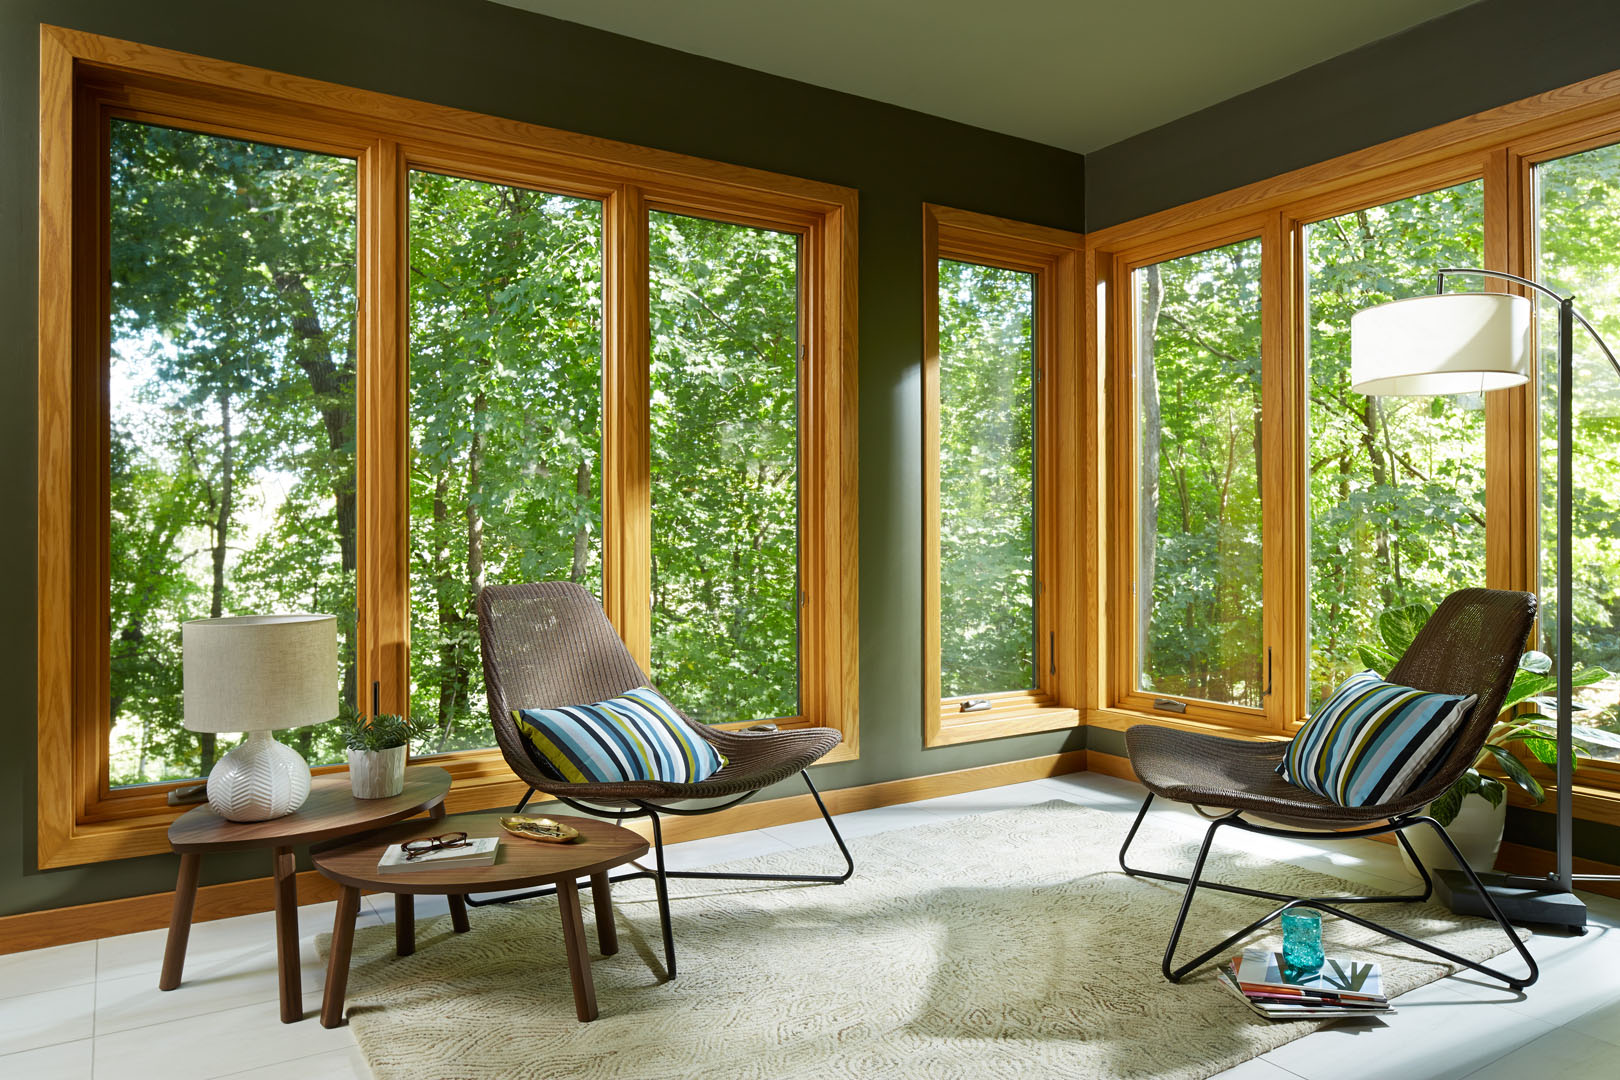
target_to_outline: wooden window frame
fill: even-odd
[[[110,114],[347,156],[357,161],[359,323],[357,327],[358,685],[380,682],[383,710],[407,708],[409,628],[408,556],[407,177],[413,167],[602,201],[604,214],[603,607],[644,669],[650,641],[650,463],[648,438],[647,212],[660,210],[791,232],[801,237],[800,614],[801,713],[781,725],[838,728],[845,740],[824,762],[858,758],[856,225],[858,197],[853,190],[42,25],[40,107],[38,658],[38,866],[56,867],[167,851],[166,828],[183,809],[166,805],[173,782],[109,790],[107,768],[105,388],[97,383],[110,345],[106,320],[104,136]],[[524,790],[495,749],[432,756],[454,775],[450,810],[478,809],[513,802]]]
[[[1109,531],[1110,601],[1122,617],[1112,621],[1107,707],[1133,714],[1162,716],[1243,731],[1274,732],[1282,730],[1290,688],[1276,677],[1287,645],[1278,613],[1288,589],[1288,503],[1283,480],[1264,465],[1285,451],[1279,440],[1291,429],[1284,419],[1294,392],[1287,384],[1288,365],[1280,355],[1280,335],[1286,322],[1265,291],[1284,262],[1279,224],[1267,215],[1256,215],[1213,224],[1172,238],[1112,252],[1110,278],[1121,284],[1113,292],[1109,313],[1113,364],[1109,424],[1116,436],[1110,480],[1112,522]],[[1240,242],[1259,240],[1261,248],[1262,439],[1265,459],[1259,463],[1262,494],[1262,649],[1270,653],[1270,685],[1259,708],[1166,693],[1148,693],[1138,688],[1138,636],[1135,619],[1139,559],[1138,404],[1135,274],[1139,269]],[[1175,701],[1184,711],[1168,712],[1155,706],[1156,701]]]
[[[1088,413],[1103,419],[1091,467],[1099,491],[1085,555],[1092,599],[1089,613],[1100,630],[1087,652],[1088,724],[1115,731],[1140,723],[1253,738],[1286,738],[1307,716],[1306,654],[1308,562],[1304,453],[1306,436],[1303,229],[1312,222],[1473,180],[1483,180],[1485,266],[1534,277],[1533,167],[1544,161],[1620,142],[1620,70],[1086,235],[1085,377]],[[1158,713],[1130,694],[1135,626],[1128,585],[1135,557],[1121,537],[1134,520],[1134,440],[1130,269],[1148,262],[1218,245],[1223,237],[1254,236],[1258,226],[1263,244],[1262,294],[1264,393],[1277,396],[1281,412],[1266,405],[1266,639],[1273,644],[1276,706],[1248,717],[1189,704],[1185,715]],[[1538,567],[1537,395],[1533,375],[1531,384],[1486,396],[1486,585],[1536,591]],[[1578,773],[1579,794],[1588,804],[1620,802],[1620,762],[1589,762]],[[1530,768],[1551,790],[1552,771],[1532,761]],[[1579,815],[1601,817],[1613,810],[1597,809]],[[1510,789],[1514,805],[1529,804]]]
[[[1081,235],[941,206],[924,204],[922,493],[923,523],[922,595],[923,723],[925,745],[931,747],[1081,726],[1083,638],[1081,612],[1080,513],[1084,498],[1081,450],[1079,353],[1080,271],[1085,248]],[[1035,477],[1036,687],[1026,690],[969,695],[990,702],[991,709],[965,714],[959,706],[969,698],[941,695],[940,548],[938,261],[942,258],[1028,273],[1035,278]]]

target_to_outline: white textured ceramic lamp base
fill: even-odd
[[[352,791],[355,798],[362,799],[386,798],[398,795],[403,791],[407,747],[401,746],[379,751],[349,750],[348,755]]]
[[[220,816],[232,821],[246,822],[273,819],[293,812],[303,804],[310,792],[311,776],[308,765],[297,751],[276,741],[268,731],[251,731],[242,743],[225,755],[214,767],[207,780],[208,803]]]

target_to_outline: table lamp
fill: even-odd
[[[246,738],[217,762],[206,780],[209,805],[223,818],[244,823],[281,817],[298,809],[310,793],[310,768],[297,751],[274,740],[269,731],[326,722],[336,716],[338,677],[336,619],[329,614],[248,615],[190,621],[182,625],[184,726],[193,732],[246,732]]]
[[[1556,668],[1558,675],[1556,726],[1557,759],[1555,872],[1545,877],[1479,873],[1490,897],[1509,920],[1562,926],[1584,932],[1587,910],[1572,890],[1576,881],[1615,881],[1616,875],[1573,874],[1572,787],[1574,762],[1572,709],[1573,669],[1572,537],[1573,339],[1576,322],[1581,323],[1620,374],[1620,363],[1591,324],[1574,309],[1573,300],[1535,281],[1509,273],[1477,268],[1437,269],[1435,293],[1369,307],[1352,315],[1352,389],[1367,395],[1429,396],[1479,392],[1522,384],[1529,380],[1533,307],[1526,297],[1504,293],[1445,293],[1448,275],[1472,275],[1503,279],[1543,293],[1559,303],[1558,345],[1557,520]],[[1458,870],[1439,870],[1434,881],[1442,900],[1457,913],[1487,915],[1486,904]]]

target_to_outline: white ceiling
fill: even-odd
[[[1080,152],[1092,151],[1453,10],[1473,0],[928,0],[496,0],[502,3],[728,62]]]

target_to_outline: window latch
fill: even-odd
[[[985,699],[970,699],[961,703],[958,710],[963,713],[988,711],[992,707],[991,702]]]
[[[1185,714],[1187,706],[1184,702],[1172,699],[1160,698],[1156,698],[1153,703],[1154,708],[1164,711]]]

